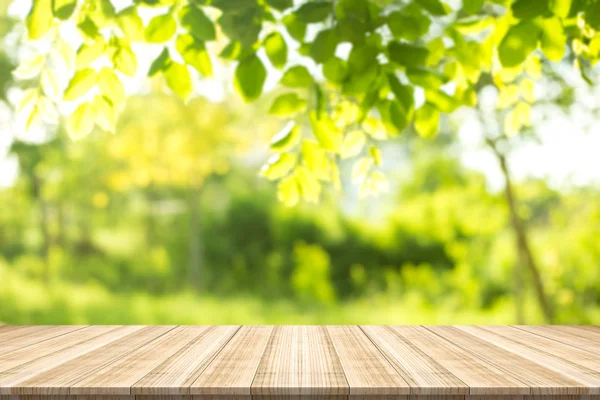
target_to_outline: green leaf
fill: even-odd
[[[290,13],[285,16],[282,21],[291,37],[299,42],[303,42],[306,32],[307,27],[306,23],[302,22],[298,18],[295,13]]]
[[[332,13],[333,9],[332,3],[329,1],[312,1],[304,4],[294,11],[294,13],[301,22],[308,23],[315,23],[320,22],[324,20]]]
[[[417,5],[418,4],[426,10],[433,16],[442,16],[446,15],[451,11],[450,8],[439,0],[416,0]],[[532,0],[537,1],[539,0]]]
[[[289,8],[293,7],[293,0],[266,0],[266,3],[271,7],[276,9],[280,11],[283,11]]]
[[[220,57],[226,60],[230,60],[230,61],[239,59],[240,56],[242,52],[242,44],[238,41],[232,41],[226,45],[219,55],[219,57]]]
[[[337,152],[341,146],[343,138],[342,133],[340,130],[330,118],[322,114],[320,118],[317,117],[317,113],[313,111],[310,114],[310,120],[313,132],[318,141],[324,149]]]
[[[88,1],[89,6],[85,8],[86,13],[89,18],[94,22],[94,24],[100,28],[104,28],[108,26],[112,25],[114,16],[116,16],[114,7],[111,0],[96,0],[92,1]]]
[[[100,35],[98,26],[90,19],[86,17],[84,20],[77,25],[78,29],[86,36],[89,38],[94,39]]]
[[[408,125],[413,114],[414,110],[412,103],[409,109],[405,107],[407,106],[402,105],[400,101],[390,101],[385,123],[388,132],[393,133],[401,133]],[[394,129],[390,129],[390,123],[393,128]]]
[[[171,61],[168,48],[166,46],[156,59],[152,63],[150,67],[147,75],[151,77],[160,71],[164,71],[169,65]]]
[[[362,157],[355,162],[352,169],[351,175],[351,179],[353,183],[359,183],[365,179],[369,171],[373,165],[373,161],[371,157]]]
[[[70,137],[74,139],[79,139],[91,133],[95,124],[95,118],[94,107],[89,103],[81,103],[78,107],[72,114],[67,117],[66,122],[66,129]]]
[[[398,101],[390,100],[386,100],[379,103],[377,106],[385,132],[390,136],[401,133],[409,123],[413,111],[412,107],[408,112],[400,105]],[[387,136],[378,137],[379,133],[377,130],[373,130],[377,139],[385,139]]]
[[[551,17],[553,18],[548,18],[541,21],[541,25],[542,29],[540,39],[541,48],[545,56],[552,61],[560,61],[565,54],[567,37],[564,33],[562,23],[558,17]]]
[[[281,84],[285,86],[296,88],[306,88],[310,87],[313,83],[313,79],[306,67],[300,65],[296,65],[286,70],[281,80]]]
[[[134,41],[139,41],[144,40],[144,29],[143,22],[139,14],[137,7],[132,6],[124,9],[119,12],[117,16],[117,22],[124,34],[129,40]]]
[[[414,108],[414,88],[409,85],[403,85],[397,78],[397,77],[391,74],[388,74],[388,80],[390,88],[396,99],[398,103],[406,114],[411,114]]]
[[[429,30],[431,21],[427,16],[420,14],[409,15],[399,11],[395,11],[388,15],[387,20],[387,24],[395,38],[402,38],[410,41],[414,41],[425,35]]]
[[[294,206],[299,203],[300,197],[300,187],[296,175],[291,175],[281,180],[278,185],[278,189],[277,196],[278,200],[288,207]]]
[[[269,113],[270,114],[282,117],[287,117],[292,116],[300,112],[305,110],[307,106],[307,101],[301,98],[295,93],[287,93],[279,96],[274,100],[270,108]]]
[[[426,88],[437,88],[441,86],[446,83],[445,77],[435,71],[423,68],[411,68],[406,70],[406,74],[409,81],[415,85],[420,86]]]
[[[302,158],[304,164],[312,174],[315,177],[320,180],[329,181],[330,179],[329,163],[326,152],[318,143],[313,140],[303,140],[301,147]]]
[[[26,26],[28,31],[28,35],[31,40],[35,40],[39,39],[49,31],[52,25],[53,19],[52,7],[51,0],[37,0],[32,2],[32,6],[26,19]]]
[[[52,0],[52,8],[54,16],[62,20],[68,20],[75,10],[77,4],[77,0]]]
[[[125,99],[125,91],[124,87],[122,83],[119,79],[116,74],[111,68],[105,67],[98,74],[97,83],[103,95],[105,96],[115,105],[121,104]]]
[[[59,99],[61,95],[61,89],[58,75],[59,71],[53,68],[44,68],[40,75],[40,86],[45,94],[52,99],[55,100]]]
[[[425,138],[433,138],[437,133],[439,125],[439,119],[440,115],[438,110],[431,104],[426,103],[415,111],[415,129],[419,135]]]
[[[272,64],[275,68],[282,69],[285,65],[287,61],[288,50],[287,45],[282,35],[278,32],[273,32],[264,39],[263,46],[268,58]]]
[[[154,7],[171,6],[175,4],[177,0],[134,0],[134,3],[139,4],[141,4],[148,7]]]
[[[498,47],[498,52],[499,58],[503,66],[508,67],[514,67],[522,63],[532,51],[534,51],[537,47],[538,40],[540,36],[540,29],[538,25],[530,21],[525,21],[513,26],[508,30]]]
[[[255,8],[257,4],[256,0],[212,0],[211,5],[225,12],[232,13],[239,13],[247,11],[248,9]]]
[[[110,132],[114,132],[115,128],[116,118],[115,112],[112,104],[109,99],[104,96],[99,95],[95,97],[92,104],[96,118],[96,123],[99,127],[105,131]]]
[[[335,4],[335,13],[338,20],[349,18],[355,18],[361,20],[366,20],[370,18],[369,1],[367,0],[337,0]]]
[[[388,55],[391,61],[406,67],[419,67],[425,65],[429,54],[429,50],[423,47],[399,42],[390,42],[388,46]]]
[[[525,19],[530,19],[538,17],[548,13],[549,9],[549,0],[516,0],[511,7],[513,15],[517,18],[522,20]]]
[[[232,13],[224,13],[217,21],[224,33],[233,41],[239,41],[245,47],[252,47],[257,40],[262,27],[262,22],[265,17],[265,13],[263,8],[251,7],[242,12]]]
[[[364,133],[359,130],[355,130],[348,133],[345,137],[342,143],[340,150],[341,159],[345,159],[353,157],[359,154],[363,149],[366,143],[366,138]]]
[[[585,20],[593,29],[600,30],[600,1],[590,1],[585,8],[584,12]]]
[[[154,43],[162,43],[167,41],[172,38],[175,33],[177,28],[177,24],[175,20],[171,14],[166,14],[157,16],[151,19],[148,25],[145,30],[145,38],[147,42]]]
[[[446,113],[450,113],[456,110],[461,104],[453,97],[447,94],[441,90],[437,89],[438,90],[426,90],[425,95],[427,102],[435,107],[442,112]]]
[[[216,39],[216,31],[213,23],[200,8],[192,5],[189,5],[182,8],[179,14],[181,24],[188,32],[201,41],[210,41]]]
[[[367,23],[355,17],[348,17],[337,21],[334,29],[339,42],[349,42],[357,45],[364,44],[367,39],[372,36],[366,36],[370,33],[370,28]]]
[[[75,100],[79,98],[89,91],[96,83],[96,71],[90,68],[86,68],[78,71],[76,73],[70,81],[69,85],[65,91],[64,100],[70,101]]]
[[[187,100],[191,95],[193,91],[192,79],[189,71],[186,65],[174,62],[171,62],[164,72],[164,73],[168,87],[176,94],[184,100]]]
[[[115,52],[112,60],[116,69],[128,76],[134,76],[137,70],[137,60],[135,55],[129,44],[121,40]]]
[[[326,61],[330,58],[334,56],[335,51],[338,44],[338,38],[335,29],[326,29],[319,32],[316,37],[311,46],[310,51],[310,55],[316,63],[322,63]]]
[[[560,18],[567,18],[571,9],[572,0],[549,0],[549,8],[552,13],[556,16]]]
[[[235,72],[234,86],[238,92],[242,96],[245,101],[252,101],[258,98],[261,94],[266,78],[266,70],[260,59],[254,54],[242,60],[238,65]]]
[[[483,5],[485,0],[463,0],[463,11],[467,14],[472,15],[477,13],[481,9]]]
[[[381,166],[382,164],[382,157],[381,150],[377,147],[372,145],[369,149],[369,154],[373,160],[374,164],[377,166]]]
[[[185,62],[193,67],[201,74],[205,77],[212,77],[213,72],[212,67],[212,62],[208,52],[205,47],[204,43],[198,40],[193,36],[189,34],[179,35],[176,41],[176,49],[181,55]]]
[[[286,176],[293,170],[296,165],[297,161],[297,157],[295,154],[287,153],[279,153],[272,156],[262,168],[260,173],[265,177],[270,180],[276,180],[282,178]]]
[[[102,37],[98,37],[98,39],[91,43],[85,43],[81,45],[77,52],[76,57],[76,64],[77,68],[86,67],[100,57],[104,53],[106,45]]]
[[[347,69],[345,61],[340,59],[336,57],[330,57],[323,65],[323,73],[326,78],[331,82],[339,84],[343,82],[347,74]]]
[[[271,141],[270,148],[275,151],[281,152],[288,151],[292,149],[296,146],[299,141],[301,137],[301,131],[299,126],[294,121],[290,121],[284,128],[273,137]]]

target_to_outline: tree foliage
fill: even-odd
[[[442,116],[461,106],[475,106],[478,86],[492,83],[500,90],[501,108],[507,109],[504,131],[513,135],[529,125],[532,99],[529,82],[539,77],[542,62],[567,59],[577,66],[586,80],[591,81],[590,68],[600,57],[600,2],[596,0],[467,0],[451,3],[438,0],[319,0],[295,2],[291,0],[134,0],[132,4],[120,9],[110,0],[34,0],[25,22],[30,42],[48,42],[47,49],[22,59],[15,75],[31,83],[19,105],[26,130],[40,121],[54,123],[64,114],[70,136],[83,137],[96,127],[111,131],[123,109],[129,76],[163,76],[171,91],[186,100],[196,94],[199,77],[211,77],[217,59],[233,63],[233,87],[248,102],[262,95],[268,75],[281,76],[279,83],[287,91],[276,98],[269,112],[289,122],[273,141],[274,156],[264,168],[265,176],[279,181],[279,196],[286,204],[295,204],[299,199],[316,202],[325,183],[339,186],[338,159],[355,157],[353,176],[363,193],[377,192],[388,186],[379,168],[381,162],[377,142],[391,138],[410,127],[423,137],[435,137]],[[70,23],[75,23],[81,44],[76,46],[59,32]],[[143,56],[149,52],[157,55],[153,59]]]

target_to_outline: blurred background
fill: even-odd
[[[408,131],[382,146],[388,188],[377,196],[363,196],[351,177],[352,163],[341,161],[342,190],[325,189],[319,203],[288,207],[278,201],[276,186],[259,173],[269,154],[269,141],[284,125],[266,112],[276,90],[257,103],[245,104],[223,83],[208,84],[207,94],[186,104],[151,81],[131,97],[115,134],[96,132],[80,141],[69,138],[60,125],[25,136],[15,127],[12,109],[16,90],[11,73],[19,46],[13,20],[6,15],[8,1],[1,0],[0,100],[0,323],[37,324],[263,324],[417,324],[600,323],[600,172],[599,89],[588,85],[569,65],[539,66],[548,69],[533,87],[539,101],[532,112],[532,129],[526,134],[496,142],[497,119],[494,106],[498,93],[483,88],[479,108],[458,111],[442,121],[442,131],[431,141]]]

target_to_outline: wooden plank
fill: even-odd
[[[378,349],[358,326],[328,326],[327,330],[339,359],[349,387],[349,395],[410,395],[410,387]]]
[[[273,330],[273,326],[242,326],[227,344],[204,370],[197,379],[190,387],[190,394],[197,395],[232,395],[251,396],[251,385],[271,334]]]
[[[469,393],[469,387],[463,382],[413,344],[398,334],[391,328],[387,326],[361,326],[366,334],[410,386],[412,395],[464,395]]]
[[[23,326],[17,325],[12,325],[2,324],[4,325],[0,325],[0,333],[6,332],[10,330],[18,329],[19,328]]]
[[[569,354],[571,354],[568,348],[553,346],[551,340],[526,333],[510,327],[491,327],[459,326],[458,328],[493,344],[498,347],[511,352],[555,371],[587,386],[592,394],[600,394],[600,375],[594,370],[569,360]],[[581,357],[580,353],[577,357]]]
[[[596,373],[600,373],[600,357],[591,352],[584,350],[544,337],[512,327],[500,326],[496,327],[482,327],[485,329],[497,333],[514,340],[528,345],[530,347],[549,353],[553,354],[568,362],[588,368]]]
[[[508,375],[496,367],[492,366],[461,348],[447,341],[430,331],[422,327],[403,327],[397,326],[392,328],[402,337],[413,344],[430,357],[434,359],[452,374],[469,386],[469,392],[473,395],[511,395],[530,394],[530,387],[519,380]]]
[[[184,395],[189,394],[191,385],[217,355],[238,330],[240,326],[211,326],[201,333],[197,338],[174,354],[136,383],[131,389],[131,394],[142,395]]]
[[[37,343],[81,329],[85,327],[84,325],[74,326],[26,326],[0,333],[0,354],[4,354],[15,350],[24,347]]]
[[[73,395],[131,395],[131,387],[151,371],[194,340],[208,328],[204,326],[179,326],[144,345],[126,355],[96,371],[92,374],[70,386],[69,393]]]
[[[568,326],[513,326],[516,328],[554,340],[570,346],[576,347],[582,350],[593,352],[597,355],[600,355],[600,333],[590,332],[591,331]]]
[[[142,327],[130,326],[125,326],[106,332],[106,333],[79,343],[75,343],[70,347],[61,351],[45,355],[13,368],[0,373],[0,394],[9,394],[14,392],[13,388],[22,382],[42,373],[76,358],[84,354],[88,353],[117,340],[127,335],[142,329]]]
[[[175,326],[149,326],[94,350],[83,355],[54,367],[9,388],[10,394],[33,395],[68,395],[70,387],[100,369],[131,353],[140,347],[172,330]]]
[[[4,372],[12,369],[19,365],[31,362],[35,360],[60,351],[89,340],[93,338],[107,333],[118,328],[118,326],[90,326],[82,329],[78,330],[37,343],[8,352],[0,355],[0,374]]]
[[[334,348],[326,328],[322,326],[276,326],[272,334],[256,374],[252,387],[252,395],[345,395],[349,393],[349,387],[344,375],[340,361]]]
[[[426,327],[453,344],[458,346],[481,359],[531,387],[531,395],[573,395],[590,394],[590,388],[552,370],[545,368],[538,364],[509,352],[454,327],[446,326]]]

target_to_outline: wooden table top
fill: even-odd
[[[550,326],[210,326],[0,326],[0,395],[150,396],[213,395],[240,397],[287,397],[313,395],[322,397],[427,396],[455,396],[459,398],[498,395],[525,396],[560,395],[600,395],[600,327]]]

